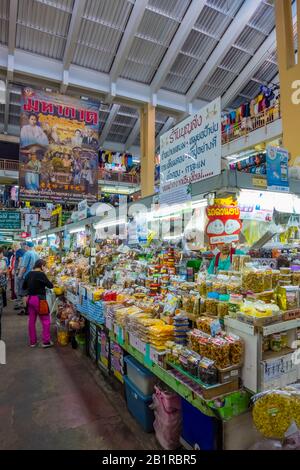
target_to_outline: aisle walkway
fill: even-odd
[[[98,371],[91,365],[90,361],[69,347],[64,348],[57,346],[51,349],[30,349],[27,345],[27,317],[18,317],[9,305],[2,319],[2,338],[7,344],[7,364],[0,367],[0,449],[79,449],[103,449],[107,450],[120,449],[152,449],[156,447],[154,437],[142,432],[127,411],[123,396],[108,384]]]

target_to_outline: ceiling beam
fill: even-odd
[[[140,130],[140,118],[138,118],[130,134],[129,135],[125,144],[125,150],[127,150],[133,145],[137,138],[139,134]]]
[[[61,93],[66,93],[69,82],[69,76],[68,72],[71,64],[74,57],[75,50],[81,22],[85,9],[86,4],[86,0],[75,0],[69,29],[66,44],[63,60],[63,74],[61,88]]]
[[[139,26],[145,12],[148,0],[137,0],[134,5],[125,30],[112,66],[110,74],[111,83],[115,83],[122,71],[126,61],[134,39],[135,34],[138,30]]]
[[[156,137],[155,146],[156,144],[156,150],[160,145],[160,139],[161,135],[162,135],[169,130],[170,130],[175,123],[175,119],[173,117],[169,117],[164,124],[161,130],[157,136]]]
[[[109,134],[114,121],[117,114],[120,108],[120,106],[114,103],[111,109],[107,120],[101,133],[100,134],[100,138],[99,143],[100,147],[103,145]]]
[[[152,81],[151,86],[152,93],[156,93],[162,86],[170,70],[190,33],[204,7],[206,3],[206,0],[193,0],[184,17],[168,49]]]
[[[15,55],[15,68],[14,81],[16,84],[33,86],[46,87],[59,91],[63,69],[62,62],[54,59],[31,53],[18,49]],[[71,64],[69,71],[69,88],[70,94],[78,96],[85,95],[98,100],[110,92],[110,78],[108,73],[104,73]],[[128,105],[138,107],[146,103],[151,103],[152,97],[150,86],[136,81],[119,78],[116,85],[115,94],[116,94],[115,101],[127,103]],[[157,108],[169,115],[186,112],[187,107],[184,95],[166,90],[160,89],[157,95]],[[7,46],[0,45],[0,78],[6,81],[8,50]],[[193,103],[199,110],[201,101]]]
[[[210,56],[206,63],[196,78],[189,90],[186,96],[187,102],[191,102],[197,97],[202,86],[207,83],[217,67],[221,62],[225,55],[230,49],[237,39],[240,34],[248,23],[255,12],[261,3],[261,0],[246,0],[242,6],[226,31],[221,40]]]

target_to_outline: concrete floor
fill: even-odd
[[[25,449],[42,450],[50,449],[87,450],[125,450],[154,449],[158,448],[154,435],[145,434],[127,411],[121,387],[114,383],[110,383],[92,364],[90,360],[71,348],[57,346],[44,350],[40,348],[32,349],[28,347],[27,330],[27,317],[20,317],[13,311],[11,302],[2,317],[2,339],[6,342],[7,352],[7,365],[0,365],[0,449],[5,450]]]

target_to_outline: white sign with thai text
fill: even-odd
[[[190,116],[186,119],[161,136],[160,141],[160,157],[161,161],[160,172],[160,204],[168,204],[182,202],[189,199],[189,191],[190,184],[215,176],[221,173],[221,99],[218,98],[195,114]],[[174,194],[176,194],[176,200],[174,200]]]

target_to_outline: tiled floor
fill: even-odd
[[[127,411],[122,393],[117,386],[112,385],[93,367],[88,359],[68,347],[56,347],[49,349],[29,349],[27,341],[27,317],[19,317],[12,309],[11,303],[2,317],[2,338],[7,344],[7,364],[0,367],[0,449],[86,449],[90,450],[99,449],[112,450],[153,449],[158,448],[154,436],[144,433]]]

